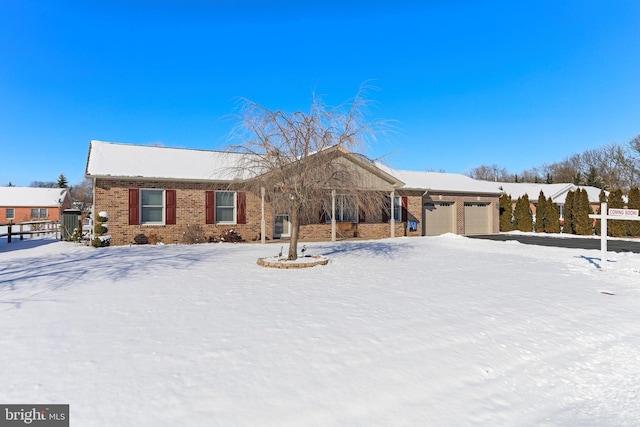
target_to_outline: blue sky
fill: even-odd
[[[569,1],[410,1],[397,4],[380,1],[264,2],[250,1],[65,1],[0,0],[0,146],[1,150],[0,184],[28,185],[33,181],[54,181],[63,172],[72,185],[83,179],[89,140],[95,140],[212,149],[224,149],[232,123],[225,118],[234,111],[236,97],[245,97],[271,108],[291,111],[308,109],[312,92],[325,95],[327,104],[337,104],[353,96],[363,82],[370,80],[379,90],[369,93],[377,105],[372,117],[395,120],[397,132],[381,136],[367,154],[373,157],[385,156],[386,164],[397,169],[430,170],[463,173],[483,164],[497,164],[515,173],[613,142],[625,143],[640,133],[640,2],[635,0]]]

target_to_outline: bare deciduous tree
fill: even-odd
[[[621,145],[615,143],[611,143],[597,149],[586,151],[582,156],[584,163],[587,168],[594,168],[599,174],[606,188],[626,188],[627,184],[622,176],[625,163],[625,154]]]
[[[79,183],[75,185],[71,188],[71,196],[75,207],[79,209],[83,212],[88,213],[90,209],[93,202],[93,183],[91,179],[85,178]]]
[[[239,112],[235,117],[237,123],[231,134],[232,142],[231,151],[243,154],[235,167],[236,173],[246,178],[239,185],[257,194],[264,188],[269,202],[275,211],[290,214],[291,233],[288,260],[297,260],[300,225],[314,217],[317,223],[320,208],[330,213],[329,195],[332,189],[339,191],[343,200],[347,200],[350,210],[368,212],[379,211],[384,204],[385,194],[373,191],[361,174],[357,163],[366,168],[372,161],[351,152],[364,148],[375,139],[375,134],[384,130],[386,123],[381,121],[367,121],[365,116],[370,103],[363,96],[363,87],[354,98],[336,107],[327,107],[320,97],[313,97],[309,112],[298,111],[291,113],[271,109],[247,99],[241,100]],[[345,161],[345,156],[351,156],[351,161]]]
[[[509,174],[503,167],[496,170],[497,166],[481,166],[472,170],[467,175],[479,179],[493,179],[494,175],[505,177],[500,181],[509,182],[549,182],[596,186],[600,188],[620,188],[627,191],[640,185],[640,134],[626,144],[612,143],[606,144],[598,148],[586,151],[580,154],[575,154],[561,161],[540,167],[527,170],[514,175]]]
[[[492,165],[482,165],[471,170],[467,175],[473,178],[479,180],[494,181],[500,181],[502,182],[510,180],[510,177],[506,168],[498,166],[496,163]]]

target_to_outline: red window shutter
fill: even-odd
[[[215,191],[205,191],[205,224],[215,224]]]
[[[166,202],[165,207],[166,212],[165,215],[165,224],[172,225],[176,225],[176,190],[166,190],[165,193]]]
[[[237,192],[236,196],[237,208],[237,224],[246,224],[246,192]]]
[[[408,197],[406,196],[402,196],[401,202],[402,204],[402,222],[407,222],[408,218]]]
[[[139,189],[129,189],[129,225],[140,225],[140,208]]]

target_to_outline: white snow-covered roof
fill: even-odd
[[[533,183],[506,183],[500,182],[499,185],[507,195],[511,196],[512,200],[518,199],[526,194],[530,201],[536,202],[542,190],[546,198],[552,197],[551,198],[553,202],[558,202],[557,197],[562,196],[562,201],[563,203],[567,192],[576,189],[575,185],[568,183],[555,184]]]
[[[579,188],[587,191],[588,197],[590,203],[599,203],[600,201],[600,195],[601,189],[596,187],[588,186],[576,186]],[[608,197],[609,193],[610,192],[606,191],[605,192],[605,193]]]
[[[498,183],[476,180],[465,175],[460,174],[436,172],[428,172],[401,170],[392,169],[379,163],[375,165],[388,173],[396,177],[405,183],[404,189],[415,189],[448,192],[463,192],[482,193],[497,194],[501,193]]]
[[[0,206],[9,207],[59,207],[63,202],[67,193],[67,189],[54,188],[18,187],[0,187]]]
[[[240,177],[238,165],[247,160],[248,156],[238,153],[153,146],[145,146],[106,142],[93,140],[90,144],[86,173],[87,177],[107,177],[145,179],[169,179],[204,181],[229,181],[235,179],[246,179],[256,175],[259,171],[244,171]],[[491,194],[501,194],[499,183],[476,180],[461,174],[396,170],[376,162],[377,168],[404,183],[402,188],[448,192],[465,192]]]
[[[157,146],[146,146],[98,141],[93,140],[90,144],[89,153],[85,174],[90,177],[108,177],[131,178],[195,180],[202,181],[227,181],[238,179],[248,178],[250,174],[245,170],[242,174],[238,167],[247,156],[237,153],[179,148],[172,148]]]
[[[537,202],[541,190],[546,198],[551,198],[554,203],[565,203],[567,193],[570,191],[575,191],[579,188],[587,191],[588,197],[590,203],[598,203],[599,199],[600,189],[595,187],[585,186],[579,186],[569,183],[548,184],[536,183],[498,183],[505,193],[511,196],[513,201],[527,194],[530,201]]]

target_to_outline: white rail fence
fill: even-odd
[[[31,221],[15,223],[0,224],[0,238],[7,237],[7,243],[11,243],[14,236],[19,236],[19,240],[23,240],[25,236],[39,236],[49,234],[55,234],[55,238],[57,239],[60,231],[59,222],[51,220],[43,220],[41,221]]]

